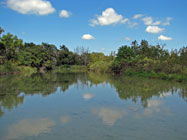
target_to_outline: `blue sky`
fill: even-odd
[[[90,51],[100,51],[108,54],[112,51],[116,51],[122,45],[130,45],[133,40],[137,40],[139,42],[144,38],[154,45],[159,43],[166,44],[165,48],[169,50],[182,47],[187,45],[187,30],[186,26],[187,22],[186,10],[187,0],[79,0],[81,1],[75,0],[0,0],[0,26],[4,28],[7,32],[11,32],[21,38],[26,42],[33,42],[38,44],[44,42],[54,44],[58,47],[64,43],[71,51],[80,46],[88,47]]]

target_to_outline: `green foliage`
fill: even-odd
[[[35,73],[37,73],[37,68],[29,67],[31,66],[21,66],[17,67],[17,68],[19,72],[20,73],[25,76],[29,76]]]
[[[66,65],[61,65],[57,67],[54,68],[52,72],[55,73],[76,73],[79,72],[77,73],[82,72],[87,72],[88,70],[87,66],[79,65],[71,65],[73,66],[68,65],[64,64]]]
[[[94,52],[90,54],[90,63],[94,63],[98,61],[105,61],[106,60],[106,56],[102,53],[101,53]]]
[[[40,67],[44,67],[46,69],[51,69],[56,65],[57,59],[56,61],[57,54],[57,50],[55,46],[53,45],[48,44],[44,43],[41,45],[36,45],[32,43],[26,43],[24,46],[24,48],[20,50],[18,60],[18,64],[21,65],[35,67],[39,69]]]
[[[94,63],[89,66],[89,70],[96,72],[109,72],[109,69],[112,63],[110,62],[100,61],[98,61]]]
[[[69,49],[64,45],[60,47],[59,55],[58,56],[58,60],[57,64],[60,65],[71,65],[75,64],[75,54],[72,53],[74,52],[69,51]]]
[[[133,51],[132,48],[131,48],[127,46],[123,46],[119,48],[116,59],[118,61],[131,60],[133,56],[134,58],[135,55]]]
[[[122,63],[120,61],[116,60],[112,63],[112,64],[110,68],[112,72],[113,71],[115,73],[121,73],[122,69]]]
[[[17,59],[18,54],[19,50],[19,49],[23,47],[23,42],[22,40],[17,38],[18,37],[13,35],[9,33],[7,35],[3,35],[3,36],[0,40],[0,53],[3,57],[4,55],[7,61],[16,61]]]
[[[10,62],[8,62],[4,65],[6,70],[10,72],[13,72],[14,70],[13,64]]]
[[[65,92],[72,85],[79,85],[80,81],[83,85],[91,87],[100,84],[105,83],[109,83],[113,87],[114,87],[120,98],[124,100],[131,100],[135,103],[139,99],[143,106],[146,107],[148,101],[153,97],[159,97],[164,93],[168,93],[168,92],[172,94],[177,93],[182,99],[187,100],[187,89],[186,84],[173,82],[174,81],[168,82],[163,80],[155,79],[146,79],[141,77],[125,76],[114,75],[102,73],[97,73],[90,72],[86,73],[50,73],[26,75],[26,76],[21,74],[15,75],[11,75],[1,76],[0,81],[0,105],[1,103],[0,110],[0,116],[3,115],[4,110],[6,109],[10,110],[14,108],[18,107],[18,105],[24,103],[25,96],[30,95],[36,95],[47,96],[53,94],[58,90]],[[150,76],[150,73],[141,73],[147,76]],[[72,66],[77,69],[82,67],[79,66]],[[179,81],[181,77],[177,77]],[[130,68],[128,72],[131,72]],[[22,69],[27,69],[27,67],[25,68]],[[164,77],[164,73],[162,76]]]
[[[142,40],[139,45],[136,40],[132,42],[131,46],[126,45],[119,48],[116,56],[114,51],[108,56],[103,53],[95,52],[89,53],[89,50],[84,48],[85,47],[76,48],[74,52],[70,51],[65,45],[60,46],[60,49],[57,49],[55,45],[46,43],[43,43],[39,45],[32,43],[27,43],[23,44],[23,41],[16,36],[9,33],[5,34],[1,37],[1,36],[4,31],[0,26],[0,73],[17,73],[19,68],[20,73],[22,70],[18,67],[32,67],[32,69],[36,69],[41,72],[49,70],[55,69],[55,71],[83,71],[76,66],[78,65],[81,69],[83,65],[87,71],[87,69],[92,71],[99,72],[103,72],[124,73],[129,74],[129,70],[133,70],[133,73],[150,73],[159,74],[155,77],[163,77],[160,79],[166,79],[170,77],[169,79],[174,79],[173,76],[168,75],[182,75],[182,79],[186,79],[183,77],[187,77],[187,47],[184,47],[179,50],[175,50],[169,51],[163,49],[163,46],[159,45],[159,44],[154,46],[149,44],[147,40]],[[181,78],[174,76],[179,81],[181,81]],[[57,67],[58,65],[59,69]]]
[[[169,80],[174,79],[178,81],[183,81],[186,79],[187,75],[187,47],[182,47],[179,51],[175,50],[173,50],[169,53],[168,51],[163,49],[163,47],[159,45],[153,46],[149,45],[147,41],[146,40],[142,40],[139,46],[136,40],[134,42],[133,40],[131,47],[125,46],[120,47],[118,51],[117,55],[110,68],[114,73],[121,73],[123,72],[127,75],[141,75],[145,77],[150,77],[148,78],[156,77],[156,78]]]
[[[102,53],[94,52],[90,54],[90,60],[89,69],[90,71],[99,72],[110,72],[110,68],[114,59],[114,54],[111,53],[109,56],[106,56]]]
[[[10,62],[6,62],[4,65],[0,65],[0,74],[5,74],[12,73],[17,71],[16,67]]]

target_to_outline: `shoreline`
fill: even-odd
[[[187,81],[187,77],[186,75],[176,74],[157,73],[153,72],[144,72],[128,71],[124,71],[118,74],[119,73],[109,72],[96,71],[88,70],[90,69],[86,66],[81,66],[73,65],[71,66],[66,67],[62,66],[58,66],[51,70],[46,70],[48,71],[41,72],[31,67],[29,67],[17,66],[15,71],[7,72],[0,71],[0,76],[10,75],[21,74],[28,76],[37,73],[49,73],[47,72],[56,73],[82,73],[87,72],[102,73],[106,73],[114,75],[126,76],[135,77],[139,77],[151,79],[159,79],[169,81],[173,81],[181,83],[186,83]]]

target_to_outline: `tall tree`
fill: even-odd
[[[8,35],[3,35],[1,39],[1,50],[4,54],[4,55],[6,58],[6,60],[13,60],[13,61],[17,59],[17,54],[19,50],[19,49],[23,47],[23,42],[20,38],[19,40],[18,37],[13,35],[10,33],[6,34]]]

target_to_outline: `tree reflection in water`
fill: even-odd
[[[3,109],[11,110],[12,108],[16,107],[24,102],[24,96],[31,95],[39,94],[43,96],[47,96],[51,94],[55,94],[59,86],[62,93],[69,89],[70,85],[77,85],[74,87],[78,88],[83,86],[89,87],[96,86],[103,83],[110,84],[112,88],[115,88],[118,94],[120,99],[125,100],[131,99],[135,104],[140,99],[142,106],[146,108],[150,106],[150,99],[155,96],[162,98],[166,96],[170,96],[176,93],[187,102],[187,86],[184,84],[178,83],[159,80],[153,79],[147,79],[139,78],[114,76],[105,74],[85,73],[68,73],[62,74],[58,73],[54,74],[50,73],[45,74],[35,74],[29,77],[21,75],[16,75],[0,76],[0,116],[4,115],[3,114]],[[82,95],[86,101],[90,99],[95,95],[86,93]]]

